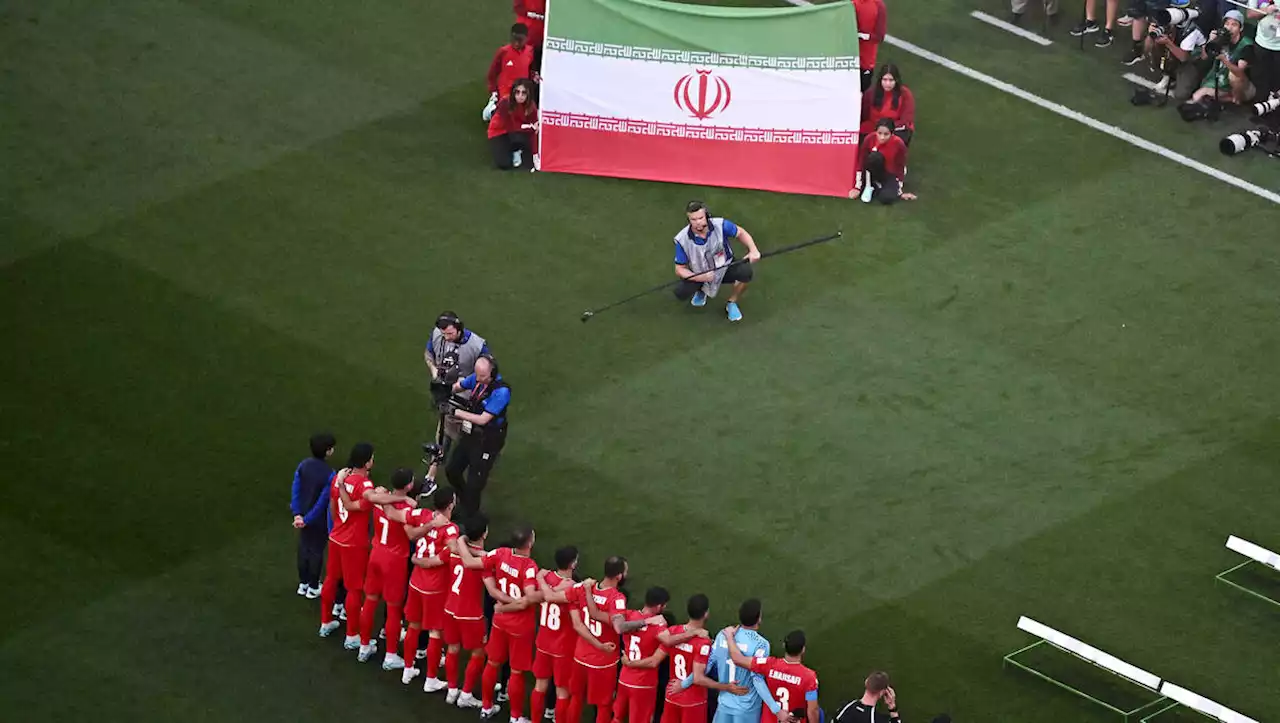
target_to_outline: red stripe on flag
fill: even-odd
[[[763,190],[802,194],[847,197],[853,185],[857,145],[849,144],[747,142],[669,137],[544,125],[541,134],[541,170],[545,171]]]

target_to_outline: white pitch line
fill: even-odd
[[[1126,73],[1121,77],[1126,80],[1137,85],[1142,86],[1153,91],[1156,87],[1157,83],[1141,76],[1131,73]]]
[[[1053,44],[1053,41],[1040,35],[1008,22],[983,12],[974,10],[970,13],[971,17],[988,24],[1003,30],[1036,43],[1042,46],[1047,46]]]
[[[1280,204],[1280,194],[1266,189],[1116,127],[1097,120],[1060,104],[1047,100],[1008,83],[963,65],[904,40],[886,35],[885,42],[943,67],[1012,95],[1054,113],[1077,122],[1181,165],[1276,204]],[[808,6],[814,4],[808,0],[785,0],[790,4],[798,6]]]

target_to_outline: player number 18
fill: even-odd
[[[543,602],[541,606],[541,616],[540,623],[543,628],[554,631],[560,630],[560,609],[559,605],[547,602]]]

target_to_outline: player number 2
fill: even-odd
[[[774,692],[774,696],[779,704],[780,706],[779,716],[782,716],[791,710],[789,702],[789,691],[785,688],[779,687]]]
[[[560,630],[560,609],[559,605],[543,602],[541,606],[541,617],[540,622],[541,626],[549,630],[556,631]]]
[[[451,591],[456,594],[460,593],[460,589],[463,579],[464,569],[463,565],[459,564],[454,566],[454,581],[451,587]]]
[[[688,676],[687,664],[684,655],[678,655],[673,658],[673,666],[675,673],[674,677],[678,680],[682,680]]]

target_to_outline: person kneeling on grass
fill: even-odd
[[[1246,105],[1254,99],[1257,92],[1246,71],[1253,59],[1253,41],[1244,34],[1244,16],[1239,10],[1230,10],[1224,16],[1223,27],[1227,34],[1223,37],[1220,30],[1210,33],[1210,42],[1222,45],[1208,73],[1202,81],[1200,89],[1193,94],[1190,101],[1179,109],[1185,120],[1192,121],[1212,115],[1217,104]]]
[[[537,151],[538,113],[537,108],[532,99],[532,82],[522,78],[513,84],[510,96],[499,101],[488,127],[488,139],[495,167],[502,170],[520,169],[537,170]]]
[[[894,64],[888,63],[881,66],[874,90],[863,95],[863,107],[861,133],[871,135],[880,119],[890,119],[894,125],[894,134],[901,138],[909,146],[914,132],[915,103],[912,92],[902,83],[899,68]]]
[[[894,121],[885,117],[877,123],[875,133],[869,135],[863,140],[857,161],[855,191],[861,191],[861,200],[868,204],[874,199],[886,205],[902,200],[911,201],[916,200],[915,194],[903,192],[902,188],[906,171],[907,149],[903,139],[894,134]]]

